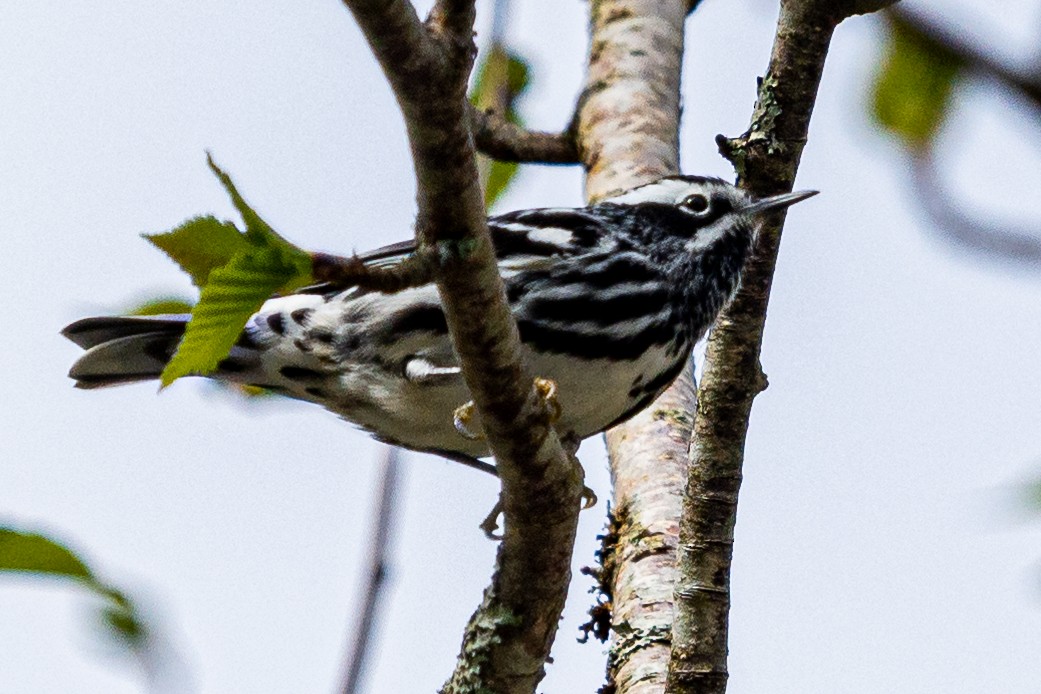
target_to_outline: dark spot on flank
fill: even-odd
[[[327,395],[323,389],[316,387],[307,387],[305,390],[306,393],[311,396],[318,399],[327,399]]]
[[[233,357],[229,357],[219,362],[217,370],[228,373],[242,373],[250,368],[249,364],[239,359]]]
[[[361,346],[361,336],[358,334],[350,334],[341,341],[341,348],[346,351],[353,351]]]
[[[308,336],[314,340],[326,344],[331,344],[334,339],[334,335],[332,331],[325,329],[316,329],[309,332]]]
[[[315,310],[311,308],[303,308],[292,311],[290,315],[293,321],[303,326]]]
[[[387,334],[394,337],[411,332],[429,332],[437,334],[447,334],[448,330],[445,316],[440,306],[428,304],[418,304],[399,311],[389,322]]]
[[[288,379],[297,381],[318,379],[322,378],[324,374],[316,370],[304,367],[292,366],[285,366],[280,369],[281,375]]]
[[[278,335],[285,335],[285,316],[281,313],[272,313],[267,318],[267,322],[270,329]]]
[[[294,346],[300,351],[305,353],[309,353],[312,349],[312,347],[300,339],[294,339]]]

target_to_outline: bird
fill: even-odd
[[[671,175],[584,207],[525,209],[488,217],[488,227],[529,372],[555,386],[559,430],[583,439],[616,426],[645,408],[675,380],[687,364],[694,345],[703,337],[739,286],[741,274],[765,217],[817,193],[804,191],[757,198],[720,178]],[[429,284],[392,293],[320,285],[270,299],[249,319],[235,346],[209,378],[257,387],[318,404],[389,444],[469,462],[490,455],[486,440],[458,417],[458,408],[469,400],[435,284]],[[67,326],[61,333],[85,350],[68,372],[78,388],[92,389],[158,378],[178,346],[190,316],[186,315],[86,317]],[[368,266],[385,267],[402,261],[417,249],[414,241],[404,241],[356,256]]]

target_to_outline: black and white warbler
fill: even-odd
[[[811,196],[815,190],[755,199],[720,179],[676,175],[587,207],[521,210],[489,218],[488,224],[530,372],[556,383],[561,416],[557,428],[584,438],[620,423],[650,404],[681,372],[696,341],[702,338],[734,291],[763,216]],[[484,441],[460,433],[452,414],[470,398],[459,371],[435,286],[428,285],[391,294],[352,289],[329,293],[304,293],[270,299],[248,323],[237,345],[211,377],[271,389],[292,397],[315,402],[386,441],[416,450],[469,459],[489,454]],[[188,316],[86,318],[69,325],[62,333],[86,350],[68,374],[83,389],[157,378],[181,338]],[[360,256],[367,263],[383,265],[398,262],[414,250],[414,243],[400,243]]]

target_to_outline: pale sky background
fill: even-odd
[[[388,89],[348,13],[334,0],[283,2],[8,0],[0,6],[0,271],[5,287],[4,338],[0,343],[0,523],[51,533],[80,550],[101,573],[147,606],[189,673],[171,688],[179,692],[331,692],[337,684],[356,608],[380,446],[313,405],[271,400],[251,409],[197,381],[182,381],[158,397],[151,384],[91,393],[75,391],[65,374],[79,350],[57,332],[83,315],[115,312],[152,293],[191,294],[188,279],[137,235],[166,229],[200,212],[232,216],[229,201],[204,164],[208,148],[252,203],[280,232],[304,247],[347,253],[410,236],[414,188],[403,128]],[[1036,693],[1041,680],[1041,521],[1024,510],[1017,489],[1041,474],[1041,272],[1017,271],[954,251],[938,240],[913,201],[900,149],[876,133],[865,115],[866,86],[877,60],[879,20],[858,17],[836,32],[797,185],[823,192],[790,212],[762,353],[771,386],[754,404],[737,528],[730,665],[733,694],[832,692]],[[490,574],[495,547],[476,527],[496,498],[494,480],[438,459],[410,454],[388,602],[368,692],[433,692],[451,671],[462,631]],[[0,694],[142,692],[140,673],[107,650],[91,628],[92,601],[65,584],[0,577]],[[683,165],[686,172],[733,176],[711,139],[744,131],[771,45],[777,6],[767,0],[707,1],[690,21],[684,79]],[[983,83],[970,88],[944,136],[944,169],[968,208],[1027,223],[1041,218],[1041,129],[1026,109]],[[556,129],[565,123],[580,88],[586,49],[586,4],[575,1],[517,1],[507,34],[532,65],[534,82],[521,107],[532,126]],[[916,2],[943,13],[1014,58],[1033,58],[1041,17],[1035,3]],[[575,644],[591,580],[577,577],[543,691],[592,693],[602,682],[602,646]],[[581,204],[581,172],[574,168],[527,167],[499,209]],[[590,564],[606,504],[583,514],[574,567]],[[602,444],[594,439],[581,449],[589,481],[605,501],[609,496]],[[479,33],[487,35],[489,3],[480,1]]]

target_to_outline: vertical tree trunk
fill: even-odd
[[[609,679],[615,682],[619,692],[660,692],[664,686],[670,650],[676,546],[690,430],[690,413],[694,408],[694,386],[689,371],[643,413],[607,433],[614,492],[613,506],[620,535],[615,556],[605,557],[613,609]],[[588,77],[578,110],[578,151],[588,171],[586,187],[590,201],[678,172],[679,95],[684,23],[689,4],[683,0],[593,0],[591,7],[591,38]]]

